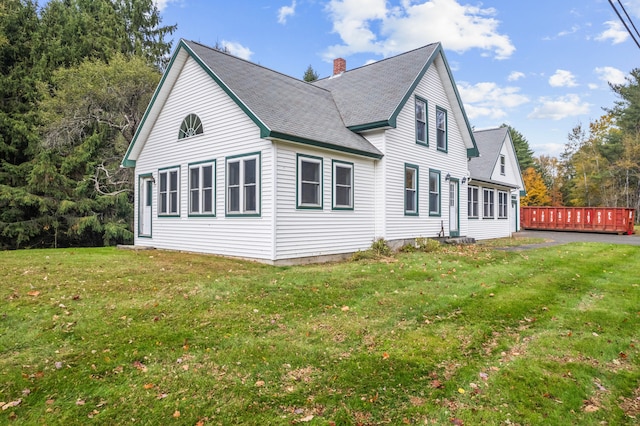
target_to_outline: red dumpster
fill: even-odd
[[[631,235],[634,231],[635,210],[630,208],[590,207],[555,207],[521,206],[521,228],[526,229],[592,232],[626,234]]]

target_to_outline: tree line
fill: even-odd
[[[522,205],[559,206],[613,207],[622,207],[640,209],[640,69],[633,69],[622,84],[609,84],[617,99],[613,106],[603,108],[604,115],[585,126],[578,124],[568,134],[564,149],[559,158],[545,155],[533,158],[534,164],[530,167],[522,169],[527,192],[527,196],[522,199]]]
[[[169,57],[172,42],[167,40],[177,26],[164,26],[153,0],[50,0],[42,7],[32,0],[0,0],[0,248],[90,246],[132,242],[133,194],[132,171],[119,166]]]
[[[0,0],[0,249],[109,245],[133,242],[133,170],[119,167],[169,58],[175,25],[164,25],[153,0],[51,0],[41,7],[34,0]],[[610,86],[620,100],[586,128],[578,125],[569,133],[564,153],[558,158],[534,156],[525,137],[514,128],[509,128],[529,195],[522,200],[525,205],[567,205],[640,207],[640,70],[633,70],[624,84]],[[318,79],[317,74],[310,65],[303,77],[306,82]]]

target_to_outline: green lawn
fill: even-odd
[[[322,425],[417,424],[458,425],[614,425],[637,424],[640,414],[640,247],[597,244],[575,244],[518,252],[497,250],[495,245],[442,248],[436,252],[400,253],[391,258],[284,268],[201,255],[158,251],[123,251],[112,248],[13,251],[0,253],[0,424],[83,424],[288,425],[296,423]]]

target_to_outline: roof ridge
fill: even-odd
[[[442,44],[439,42],[434,42],[423,46],[418,47],[414,49],[396,54],[396,55],[383,58],[374,62],[369,63],[344,71],[345,75],[355,71],[360,70],[367,67],[385,62],[394,59],[413,53],[419,50],[424,49],[435,45]],[[324,77],[320,79],[313,81],[316,82],[321,81],[329,79],[333,77],[333,76]]]
[[[295,81],[301,83],[320,89],[324,91],[329,91],[321,87],[316,86],[310,83],[292,76],[257,63],[232,54],[215,48],[205,44],[192,40],[180,39],[185,42],[197,44],[203,48],[219,53],[257,67],[281,76]]]

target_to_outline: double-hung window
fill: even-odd
[[[323,209],[322,198],[322,180],[323,160],[322,158],[303,155],[299,154],[297,158],[297,174],[298,178],[297,191],[297,208]]]
[[[492,189],[483,188],[483,218],[494,218],[494,195],[495,191]]]
[[[435,170],[429,170],[429,212],[430,216],[439,216],[441,212],[441,191],[440,172]]]
[[[478,206],[479,201],[478,199],[479,191],[478,187],[472,186],[468,186],[468,218],[477,218],[479,213]]]
[[[427,104],[426,100],[415,97],[416,131],[416,143],[426,145],[428,145],[428,137],[427,114]]]
[[[500,155],[500,173],[501,175],[505,175],[506,167],[505,161],[505,157],[504,155]]]
[[[207,162],[189,165],[189,215],[215,215],[214,205],[215,203],[214,197],[215,179],[215,160]]]
[[[437,145],[437,149],[441,151],[447,151],[447,112],[443,108],[437,107],[436,110],[436,125]]]
[[[260,214],[260,202],[259,198],[260,190],[260,153],[256,154],[250,154],[237,157],[231,157],[226,159],[226,211],[227,215],[250,215],[252,216]]]
[[[418,166],[407,164],[405,164],[405,177],[404,181],[405,193],[405,215],[413,215],[417,216],[419,214],[418,209]]]
[[[158,174],[159,178],[158,214],[162,216],[179,216],[179,179],[180,171],[179,167],[159,170]]]
[[[498,218],[502,218],[503,219],[508,217],[508,212],[507,208],[508,204],[507,201],[508,199],[507,192],[503,191],[498,191]]]
[[[333,209],[353,209],[353,165],[354,164],[335,160],[333,162]]]

